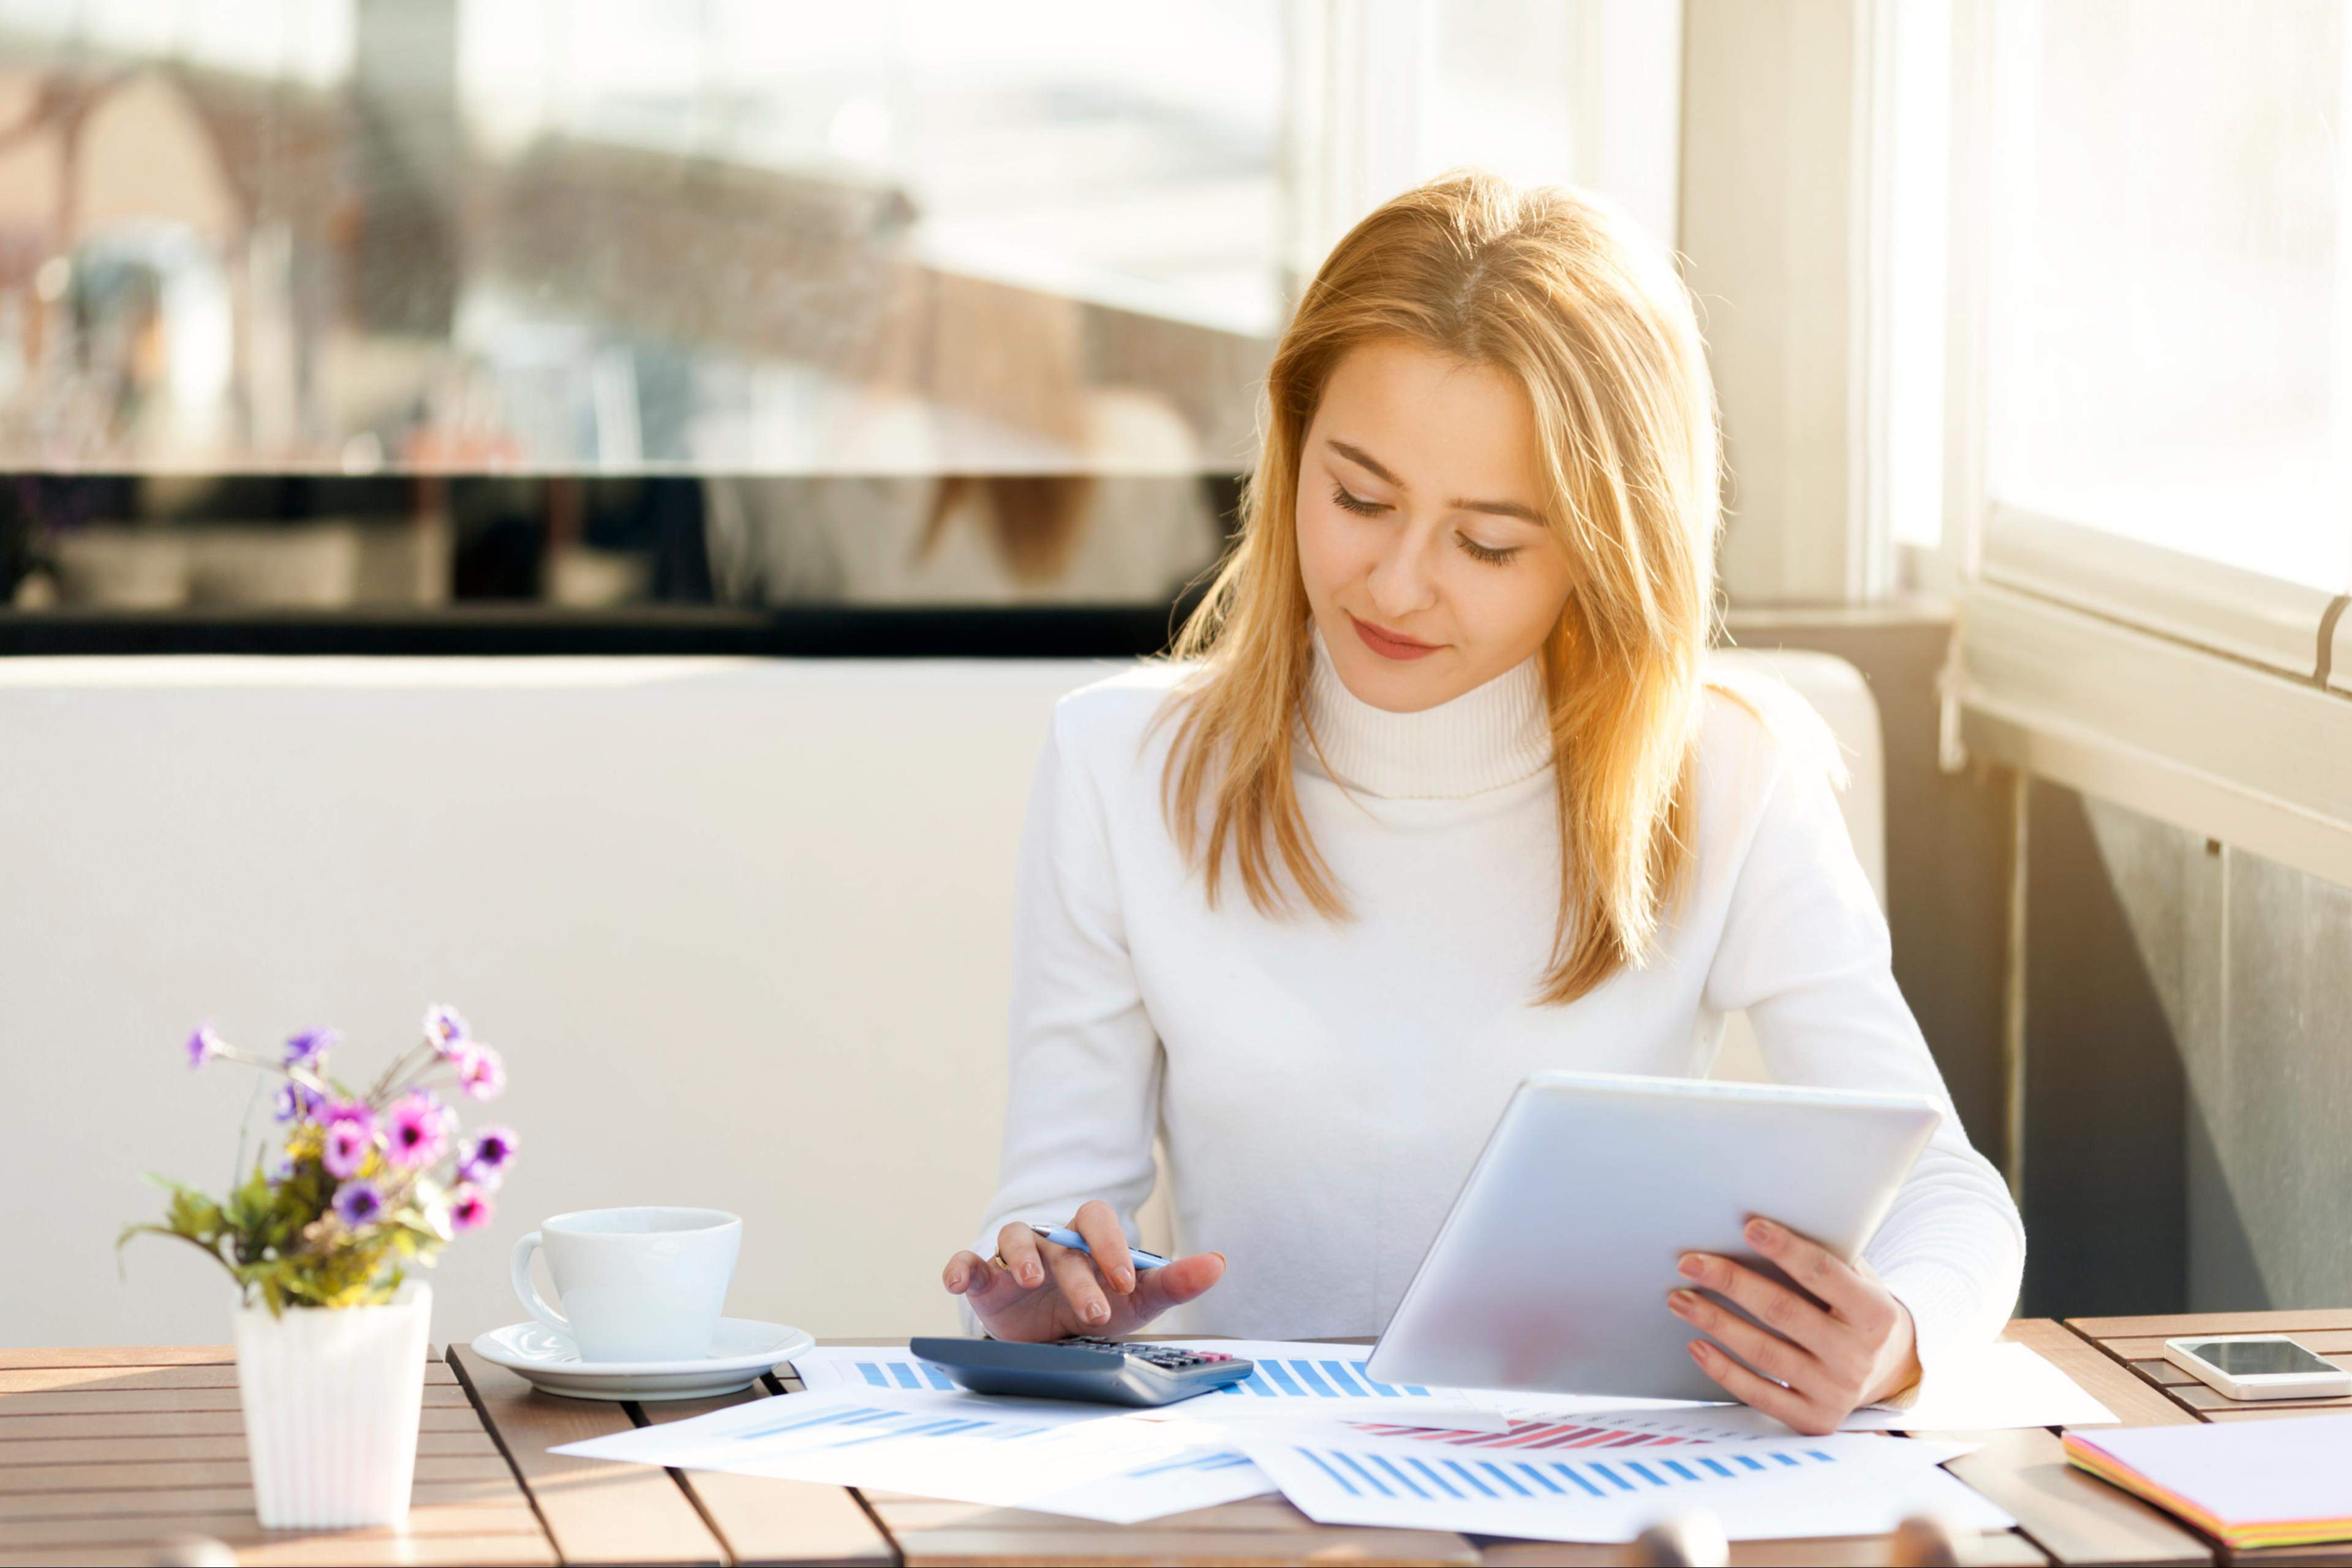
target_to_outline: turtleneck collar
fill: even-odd
[[[1552,748],[1540,668],[1535,656],[1454,700],[1417,712],[1390,712],[1358,699],[1342,681],[1319,629],[1310,625],[1313,661],[1301,716],[1313,731],[1312,743],[1301,737],[1304,756],[1316,758],[1349,789],[1382,798],[1461,798],[1514,784],[1541,770],[1551,762]]]

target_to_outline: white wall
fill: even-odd
[[[265,1048],[300,1026],[337,1025],[354,1077],[408,1043],[426,1003],[452,1002],[507,1056],[513,1087],[489,1111],[520,1131],[523,1155],[488,1233],[460,1239],[435,1274],[437,1338],[457,1340],[520,1317],[504,1281],[511,1240],[550,1212],[625,1202],[719,1205],[745,1215],[746,1244],[730,1310],[839,1335],[948,1328],[937,1270],[974,1224],[993,1184],[1002,1095],[1010,891],[1019,820],[1052,700],[1108,668],[1071,662],[220,658],[0,659],[0,1227],[14,1254],[0,1297],[0,1344],[220,1342],[229,1285],[189,1247],[156,1238],[110,1257],[116,1227],[159,1212],[144,1169],[216,1189],[230,1178],[236,1126],[255,1076],[222,1063],[191,1075],[178,1052],[190,1026],[209,1016],[230,1039]],[[1822,655],[1775,658],[1855,749],[1849,816],[1874,881],[1881,866],[1875,709],[1853,668]]]

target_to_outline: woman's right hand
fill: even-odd
[[[1175,1259],[1163,1268],[1139,1273],[1134,1267],[1123,1233],[1110,1206],[1096,1199],[1081,1205],[1069,1226],[1086,1239],[1093,1256],[1047,1241],[1024,1222],[1008,1224],[999,1233],[997,1259],[985,1259],[966,1249],[950,1258],[942,1279],[949,1292],[965,1297],[988,1333],[998,1340],[1037,1342],[1080,1335],[1114,1336],[1136,1332],[1164,1310],[1201,1296],[1218,1283],[1226,1267],[1223,1254],[1211,1252]]]

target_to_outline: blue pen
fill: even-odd
[[[1042,1237],[1057,1245],[1092,1256],[1090,1247],[1078,1233],[1066,1227],[1040,1226],[1033,1223],[1031,1228]],[[1135,1268],[1139,1272],[1167,1267],[1171,1259],[1130,1245],[1129,1255]]]

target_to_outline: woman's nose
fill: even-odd
[[[1385,617],[1399,617],[1424,610],[1433,603],[1437,594],[1427,556],[1430,539],[1420,530],[1400,529],[1374,563],[1368,578],[1368,590],[1373,608]]]

